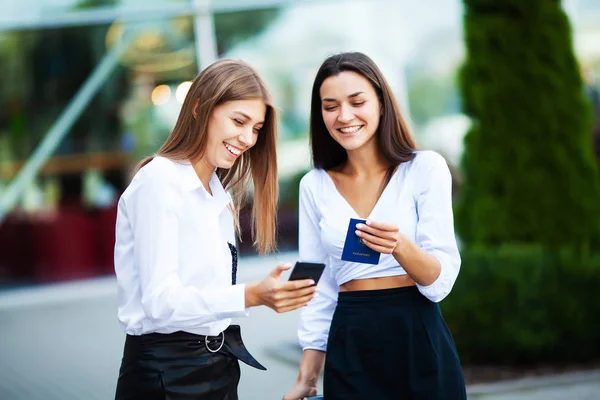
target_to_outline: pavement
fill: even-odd
[[[102,400],[114,398],[115,387],[125,336],[116,319],[117,297],[115,281],[113,277],[0,291],[0,400]],[[267,367],[268,371],[264,372],[242,365],[242,376],[239,389],[240,400],[280,399],[293,384],[297,373],[297,364],[301,356],[296,337],[298,311],[279,315],[266,307],[252,309],[249,317],[233,321],[241,325],[246,345],[257,359]],[[489,400],[518,400],[522,399],[545,400],[585,400],[600,399],[600,370],[545,377],[470,386],[468,390],[468,399]],[[238,282],[248,282],[261,279],[280,261],[294,262],[297,253],[282,253],[276,256],[262,257],[244,257],[239,260]]]

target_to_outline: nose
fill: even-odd
[[[350,122],[354,117],[353,113],[351,111],[350,107],[349,107],[345,105],[341,105],[339,110],[338,118],[337,118],[340,123],[344,124]]]
[[[248,147],[252,145],[253,137],[253,128],[248,128],[250,129],[244,129],[240,135],[239,135],[238,139],[244,146]]]

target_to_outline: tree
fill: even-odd
[[[600,184],[590,141],[591,116],[589,106],[584,96],[579,68],[573,53],[570,26],[559,0],[465,0],[465,37],[468,57],[461,71],[461,85],[465,110],[473,119],[472,127],[465,137],[465,154],[462,161],[465,183],[457,202],[457,231],[466,245],[496,245],[506,243],[539,243],[550,246],[573,245],[586,248],[598,237],[600,208]]]

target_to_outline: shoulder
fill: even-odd
[[[432,151],[418,151],[414,160],[410,173],[411,176],[410,181],[417,195],[426,192],[433,188],[437,191],[452,187],[452,176],[448,164],[443,156],[436,152]]]
[[[167,158],[159,156],[156,156],[147,164],[143,167],[138,172],[142,176],[150,179],[154,179],[162,181],[173,181],[178,179],[178,171],[175,162]]]
[[[142,184],[154,186],[171,185],[177,186],[181,183],[181,177],[179,171],[175,162],[164,157],[157,156],[139,170],[134,179],[139,179]]]
[[[133,196],[137,193],[142,192],[155,192],[158,194],[168,195],[178,191],[180,184],[180,179],[177,168],[174,162],[164,157],[157,156],[137,171],[125,193],[125,197]]]
[[[323,169],[314,168],[308,172],[304,175],[300,181],[300,190],[308,190],[312,191],[318,189],[321,184],[323,178],[323,174],[326,173]]]
[[[447,163],[444,157],[438,153],[434,151],[430,150],[415,151],[415,157],[413,163],[419,166],[424,166],[428,167],[435,166],[442,166],[442,165],[447,167]]]
[[[411,162],[411,168],[416,174],[423,175],[428,175],[432,173],[439,172],[449,171],[448,165],[444,157],[438,153],[434,151],[428,150],[424,150],[420,151],[415,151],[415,158]]]

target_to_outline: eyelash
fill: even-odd
[[[233,120],[236,125],[240,126],[244,126],[244,122],[238,119],[234,118]],[[259,134],[262,129],[263,128],[254,128],[254,132],[257,134]]]
[[[360,101],[362,102],[357,102],[350,104],[355,107],[359,107],[363,105],[366,102],[364,101]],[[323,109],[326,111],[332,111],[338,106],[330,106]]]

